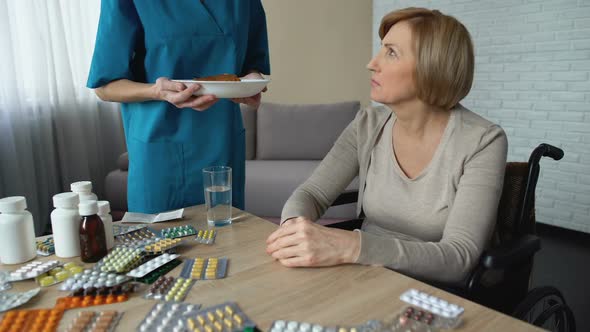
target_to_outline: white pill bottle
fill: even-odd
[[[53,196],[54,209],[51,214],[51,221],[54,240],[55,252],[56,256],[64,258],[75,257],[80,256],[80,249],[79,226],[81,221],[81,217],[78,210],[79,198],[78,194],[73,192],[65,192]]]
[[[104,226],[107,250],[113,249],[114,243],[113,222],[112,217],[110,214],[111,210],[110,209],[110,203],[107,201],[98,201],[98,215],[102,221]]]
[[[33,218],[30,212],[26,210],[27,206],[25,197],[19,196],[13,196],[0,199],[0,261],[4,264],[20,264],[28,261],[36,257],[36,248]]]
[[[72,192],[76,192],[79,196],[79,200],[80,202],[91,201],[96,201],[98,200],[97,196],[93,193],[92,192],[92,182],[88,181],[78,181],[80,182],[76,182],[72,183],[70,187]]]

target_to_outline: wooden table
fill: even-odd
[[[262,330],[268,330],[273,321],[278,319],[303,321],[328,325],[359,325],[370,319],[389,320],[405,305],[398,297],[407,289],[414,288],[440,297],[464,307],[463,323],[458,331],[540,331],[538,328],[415,280],[385,268],[355,265],[348,265],[325,268],[287,268],[282,266],[265,253],[265,238],[276,229],[276,225],[235,208],[233,225],[219,228],[215,244],[211,246],[194,243],[179,250],[183,257],[229,257],[228,276],[223,279],[197,282],[184,301],[201,304],[205,307],[228,301],[236,301],[248,316],[255,321]],[[156,301],[142,299],[140,293],[132,296],[129,301],[123,303],[70,310],[66,311],[60,325],[60,330],[66,327],[80,310],[117,310],[126,312],[117,329],[123,331],[133,331],[153,306]],[[204,205],[185,209],[184,221],[168,222],[150,225],[157,229],[189,223],[199,229],[205,229],[207,225]],[[52,308],[57,298],[68,294],[57,290],[58,285],[41,289],[40,294],[18,309]],[[23,291],[37,287],[33,281],[14,282],[13,290]],[[0,271],[11,271],[19,266],[2,265]],[[181,264],[167,275],[178,276],[181,270]],[[57,259],[54,255],[40,260]],[[64,262],[80,259],[59,259]]]

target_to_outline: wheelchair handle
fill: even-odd
[[[542,156],[546,156],[550,157],[555,160],[559,160],[563,158],[565,152],[561,149],[556,147],[549,144],[543,143],[544,144],[540,144],[539,148],[542,148],[543,150]]]

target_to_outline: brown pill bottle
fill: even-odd
[[[106,238],[104,226],[102,221],[98,215],[98,206],[96,201],[84,201],[79,203],[79,211],[81,218],[79,229],[80,239],[81,261],[87,263],[92,263],[97,262],[107,254]]]

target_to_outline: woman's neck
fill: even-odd
[[[441,108],[429,105],[419,101],[414,101],[396,105],[389,106],[396,115],[396,127],[404,136],[408,136],[415,139],[422,140],[433,134],[437,136],[446,128],[450,116],[450,112]]]

